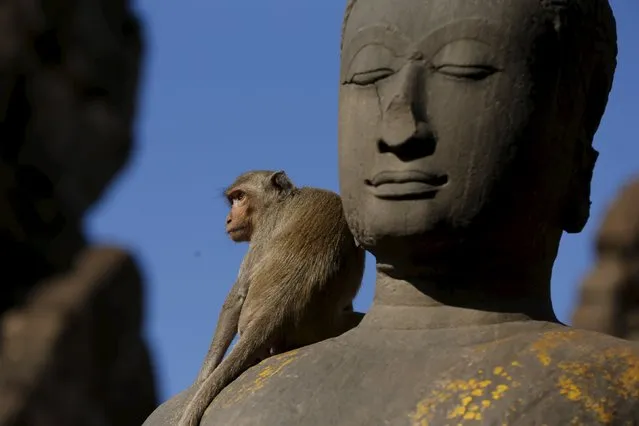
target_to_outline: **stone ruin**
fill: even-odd
[[[127,0],[79,0],[72,3],[58,0],[9,0],[0,5],[0,116],[0,242],[3,290],[0,306],[0,426],[58,426],[139,426],[158,403],[151,359],[142,335],[144,285],[134,258],[122,249],[89,245],[81,228],[86,209],[99,200],[105,188],[126,162],[133,144],[132,127],[135,116],[139,69],[143,51],[142,29]]]
[[[611,205],[598,231],[596,239],[596,260],[591,270],[582,283],[578,304],[572,319],[573,326],[596,331],[631,340],[639,340],[639,177],[625,185]]]

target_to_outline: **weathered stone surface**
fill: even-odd
[[[572,319],[573,326],[597,331],[632,340],[639,340],[639,179],[635,179],[623,187],[618,196],[610,207],[598,231],[596,242],[596,262],[582,283],[580,297]]]
[[[202,425],[254,426],[259,425],[536,425],[560,425],[571,424],[552,419],[574,419],[575,425],[625,425],[620,419],[634,420],[637,416],[629,402],[639,397],[639,390],[633,381],[639,361],[639,349],[612,337],[536,321],[522,334],[522,323],[517,323],[472,327],[452,341],[449,330],[384,330],[365,324],[339,337],[267,359],[243,374],[217,397],[205,414]],[[160,406],[143,426],[171,426],[176,424],[190,391],[186,390]],[[601,386],[593,386],[593,376],[601,380]]]
[[[147,351],[141,332],[142,304],[142,283],[132,258],[116,249],[89,248],[81,231],[83,215],[124,165],[132,147],[132,136],[142,44],[140,25],[127,0],[10,0],[0,3],[0,283],[0,329],[0,425],[50,426],[67,425],[139,425],[156,404],[155,385]]]
[[[67,273],[52,277],[41,282],[24,303],[5,312],[2,323],[2,350],[0,354],[0,425],[27,425],[38,426],[61,425],[139,425],[155,407],[156,403],[151,366],[147,349],[140,338],[143,296],[140,276],[132,258],[121,250],[102,247],[85,249],[77,258],[75,267]]]

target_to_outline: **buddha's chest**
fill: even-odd
[[[595,358],[570,361],[561,356],[563,341],[559,335],[546,335],[536,340],[508,339],[466,346],[441,342],[437,348],[412,345],[406,341],[388,341],[374,350],[374,341],[367,346],[326,344],[318,346],[312,351],[304,349],[272,358],[246,373],[225,390],[212,405],[205,418],[204,426],[223,425],[368,425],[506,425],[639,424],[639,410],[632,415],[628,398],[624,398],[615,377],[600,377],[600,365]],[[613,421],[626,409],[628,423]],[[626,389],[626,396],[639,391],[636,384]],[[621,366],[618,375],[633,373]]]

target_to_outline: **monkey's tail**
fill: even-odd
[[[249,367],[256,354],[260,353],[268,347],[269,342],[280,324],[275,324],[266,317],[256,318],[254,323],[247,326],[247,330],[240,338],[229,354],[209,376],[204,380],[188,403],[177,426],[198,426],[207,408],[218,394]]]

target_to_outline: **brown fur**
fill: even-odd
[[[274,354],[337,336],[357,325],[363,315],[352,311],[352,302],[360,287],[364,269],[365,253],[356,243],[346,223],[339,195],[327,190],[306,187],[296,188],[283,171],[251,171],[243,174],[224,192],[231,204],[231,211],[227,219],[227,231],[234,241],[250,241],[249,250],[242,263],[238,277],[224,303],[210,348],[195,383],[196,392],[187,406],[178,426],[197,426],[209,404],[225,386],[258,361]],[[241,336],[227,358],[222,359],[236,332]]]

